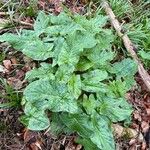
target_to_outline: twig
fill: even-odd
[[[4,16],[8,15],[8,12],[0,12],[0,16]]]
[[[28,26],[33,27],[33,24],[27,22],[21,21],[14,19],[13,20],[14,22],[24,25]]]
[[[138,70],[139,74],[141,77],[143,81],[147,87],[150,92],[150,76],[144,68],[143,65],[139,59],[135,51],[133,50],[135,50],[135,46],[134,45],[131,41],[127,35],[122,33],[122,29],[120,24],[118,20],[117,20],[115,15],[109,5],[105,0],[102,1],[102,6],[104,9],[106,13],[109,17],[112,25],[115,29],[117,33],[122,39],[125,47],[135,61],[137,62],[138,66]]]
[[[33,27],[33,24],[26,22],[15,19],[11,20],[13,21],[5,19],[0,19],[0,24],[7,24],[13,22],[23,25]]]

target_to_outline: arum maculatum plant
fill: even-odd
[[[73,15],[69,13],[62,12],[57,16],[51,14],[47,16],[44,12],[40,12],[34,24],[34,30],[23,30],[17,34],[6,33],[0,36],[0,42],[8,42],[15,49],[22,52],[25,55],[39,62],[41,62],[39,67],[27,72],[25,79],[30,83],[25,89],[23,95],[23,103],[25,116],[22,117],[22,120],[30,130],[43,130],[49,128],[54,133],[59,133],[63,132],[68,133],[77,133],[78,137],[77,142],[82,144],[86,150],[111,150],[115,149],[115,144],[111,128],[111,124],[129,119],[132,112],[132,108],[127,102],[125,98],[125,93],[135,84],[134,75],[137,70],[137,66],[133,60],[129,58],[123,59],[119,62],[113,61],[117,54],[112,49],[112,45],[114,37],[110,29],[104,28],[107,22],[107,17],[100,15],[88,18],[77,14]],[[53,63],[46,63],[48,59]]]

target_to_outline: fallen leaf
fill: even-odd
[[[12,68],[12,64],[10,60],[3,60],[3,64],[6,69],[11,70]]]
[[[21,79],[17,79],[14,77],[10,77],[9,79],[8,77],[7,83],[15,89],[17,90],[21,89],[23,85],[23,81],[19,80]]]
[[[42,150],[41,146],[41,142],[37,141],[36,140],[35,145],[41,150]]]
[[[11,60],[12,64],[15,65],[19,64],[18,59],[17,61],[16,57],[12,57]]]
[[[150,114],[150,108],[147,108],[146,111],[149,116]]]
[[[115,137],[118,138],[122,137],[122,136],[124,129],[123,127],[117,124],[113,124],[112,126]]]
[[[138,111],[134,111],[133,115],[134,117],[134,119],[138,120],[140,123],[142,119],[141,116]]]
[[[135,144],[133,144],[130,148],[129,150],[137,150],[137,145]]]
[[[23,138],[26,143],[30,141],[31,139],[35,137],[36,139],[37,137],[38,136],[36,132],[31,131],[27,129],[25,129],[24,132]]]
[[[1,73],[5,73],[5,69],[4,66],[0,65],[0,71]]]
[[[22,70],[16,70],[16,73],[15,78],[18,79],[22,80],[24,78],[25,74],[26,73]]]
[[[81,150],[82,149],[82,145],[78,144],[80,145],[77,145],[75,150]]]
[[[142,121],[141,126],[143,133],[146,133],[148,131],[149,127],[149,123],[145,122],[147,121]]]
[[[6,27],[7,24],[11,22],[10,21],[5,19],[0,18],[0,30]]]
[[[143,135],[136,130],[131,128],[126,128],[121,126],[117,124],[113,124],[112,127],[114,135],[118,138],[125,137],[127,136],[129,139],[136,138],[139,140],[137,141],[143,141],[144,137],[143,139]]]
[[[132,145],[136,143],[137,141],[135,138],[133,139],[131,139],[129,143],[129,145]]]
[[[31,143],[30,146],[31,150],[39,150],[39,149],[36,145],[35,143]]]
[[[147,145],[146,144],[144,141],[142,144],[141,150],[146,150]]]

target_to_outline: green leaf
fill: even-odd
[[[106,84],[98,82],[96,83],[89,82],[86,80],[87,81],[82,81],[82,90],[89,92],[101,92],[105,93],[108,92],[108,89]]]
[[[94,116],[96,117],[92,119],[93,127],[93,131],[94,131],[90,138],[93,143],[97,145],[100,149],[105,150],[115,150],[115,145],[112,132],[110,127],[108,126],[109,122],[110,121],[106,120],[108,119],[102,116]]]
[[[62,37],[58,37],[56,41],[54,41],[54,44],[55,48],[53,52],[53,57],[52,55],[53,59],[53,66],[54,66],[58,63],[58,59],[59,55],[62,50],[65,50],[66,45],[67,46],[64,38]]]
[[[47,43],[40,40],[40,38],[36,37],[34,32],[33,31],[29,31],[23,30],[21,35],[15,35],[7,33],[0,36],[0,41],[3,42],[5,41],[9,43],[16,49],[21,51],[26,55],[31,58],[35,60],[46,60],[48,58],[52,57],[52,51],[54,44],[52,43]]]
[[[83,48],[90,48],[94,47],[97,43],[97,41],[94,36],[95,35],[84,31],[82,32],[77,32],[74,36],[70,35],[72,36],[68,38],[71,40],[72,40],[73,46],[73,47],[77,47],[78,49]],[[76,41],[76,43],[73,42]]]
[[[34,23],[34,29],[36,33],[38,36],[45,31],[45,30],[48,26],[50,22],[50,17],[47,15],[42,11],[40,11],[37,17],[35,22]]]
[[[24,123],[28,125],[26,126],[31,130],[43,130],[47,128],[48,128],[48,127],[50,124],[49,120],[47,116],[44,111],[44,107],[42,105],[38,107],[38,108],[33,105],[32,103],[28,102],[27,102],[25,106],[24,113],[25,111],[25,116],[24,116],[26,121],[28,121]]]
[[[46,33],[50,35],[55,35],[55,36],[60,34],[62,36],[67,35],[71,33],[73,33],[77,31],[84,31],[84,28],[81,28],[83,27],[78,24],[75,24],[73,21],[72,23],[64,25],[55,25],[49,26],[43,31]]]
[[[24,91],[24,98],[25,98],[27,102],[29,102],[33,104],[38,108],[42,106],[43,107],[46,109],[48,109],[54,112],[59,112],[63,111],[67,112],[74,113],[78,112],[78,108],[77,103],[76,101],[68,91],[67,86],[64,84],[60,84],[55,81],[45,80],[37,80],[28,85]]]
[[[96,83],[100,81],[102,81],[108,78],[108,73],[105,71],[98,69],[94,69],[96,70],[90,71],[88,72],[83,74],[82,77],[85,79],[83,80],[91,83]]]
[[[129,76],[132,77],[137,71],[137,65],[134,60],[133,60],[129,58],[125,59],[124,58],[121,62],[117,62],[113,64],[112,73],[115,73],[117,75],[117,79],[118,78]]]
[[[81,57],[79,61],[76,66],[76,71],[85,71],[91,68],[94,64],[89,60],[85,57]]]
[[[74,19],[76,23],[81,25],[85,30],[94,35],[95,35],[95,34],[100,32],[100,26],[102,25],[103,27],[104,23],[103,25],[104,21],[103,18],[102,18],[99,16],[98,16],[95,18],[89,20],[84,16],[83,16],[76,14],[74,17]],[[102,22],[101,23],[100,22],[101,19]],[[98,22],[99,23],[101,24],[99,24],[98,26]],[[97,21],[99,20],[99,22]]]
[[[98,117],[98,116],[95,118],[91,118],[88,116],[81,114],[70,115],[68,114],[62,114],[61,116],[61,120],[63,121],[65,125],[73,131],[75,131],[84,139],[90,139],[90,141],[91,141],[96,145],[101,149],[106,150],[110,150],[108,149],[114,150],[115,148],[115,146],[112,133],[110,127],[108,127],[108,123],[109,123],[107,119],[103,116]]]
[[[91,94],[91,96],[90,94],[88,98],[85,94],[83,97],[83,104],[82,104],[88,115],[89,114],[92,115],[90,116],[95,115],[96,110],[94,109],[96,109],[98,105],[98,101],[95,99],[94,95]]]
[[[30,41],[30,43],[27,43],[26,47],[22,50],[23,53],[29,57],[35,60],[45,60],[51,57],[52,57],[52,50],[54,45],[52,44],[54,43],[45,43],[39,39],[35,39],[35,40]]]
[[[98,15],[96,16],[90,20],[96,27],[99,26],[97,27],[101,27],[105,26],[108,20],[108,17],[106,16]]]
[[[64,25],[62,30],[60,32],[61,35],[64,35],[73,33],[77,31],[85,31],[83,27],[78,24],[74,23],[71,23],[67,25]]]
[[[60,118],[62,116],[58,113],[54,113],[52,114],[51,115],[51,120],[52,120],[50,124],[50,132],[55,135],[57,136],[61,134],[62,133],[64,133],[66,128],[65,123],[64,125]]]
[[[90,139],[82,138],[77,138],[76,142],[82,145],[83,145],[85,150],[99,150],[99,148],[93,143],[92,143]]]
[[[111,82],[110,83],[108,87],[109,89],[109,95],[113,95],[113,97],[124,97],[125,93],[129,90],[130,90],[126,84],[126,82],[125,81],[117,80],[115,82],[115,80]]]
[[[112,59],[113,61],[113,59],[115,55],[115,53],[111,51],[100,49],[97,45],[91,52],[91,50],[86,52],[85,54],[90,61],[94,64],[95,64],[96,67],[99,68],[102,66],[104,66],[109,63]]]
[[[29,43],[35,39],[36,38],[37,38],[35,35],[34,31],[28,30],[29,31],[25,30],[22,30],[22,32],[18,34],[4,33],[6,34],[0,35],[0,42],[7,42],[11,45],[13,45],[11,46],[17,50],[20,50],[21,51],[26,47],[27,43]]]
[[[55,77],[53,73],[54,73],[54,69],[53,69],[51,64],[41,63],[41,65],[40,63],[41,67],[37,69],[37,68],[34,69],[26,73],[26,75],[25,79],[31,81],[35,79],[46,79],[44,78],[53,79],[51,80],[55,79]]]
[[[92,133],[90,118],[87,115],[83,114],[61,114],[61,119],[64,124],[70,129],[74,132],[77,132],[80,136],[85,138],[90,137],[90,136]]]
[[[132,108],[131,105],[129,105],[127,101],[125,100],[127,99],[121,98],[116,99],[109,97],[108,98],[106,97],[104,98],[102,99],[104,100],[100,100],[101,102],[99,110],[100,114],[102,114],[108,117],[109,118],[114,122],[121,121],[125,120],[129,118],[132,112]]]
[[[108,86],[109,90],[109,94],[107,95],[112,95],[114,97],[124,97],[126,92],[130,90],[131,88],[135,83],[135,81],[133,77],[129,77],[124,80],[126,81],[122,81],[121,79],[119,79],[115,81],[115,80],[111,82],[110,83]]]
[[[75,69],[75,67],[71,64],[67,65],[69,64],[64,64],[66,65],[61,65],[58,69],[55,75],[57,81],[61,83],[66,83],[70,80],[69,79],[74,71]]]
[[[35,115],[29,119],[28,128],[28,129],[33,130],[39,131],[40,130],[44,130],[48,128],[50,124],[49,121],[49,119],[45,116],[46,115],[40,112],[37,112],[36,115]]]
[[[140,56],[144,59],[146,60],[150,60],[150,52],[140,51],[139,52]]]
[[[63,31],[64,26],[60,25],[50,25],[52,26],[48,26],[43,32],[51,36],[58,36],[61,31],[62,29]]]
[[[58,56],[58,62],[57,60],[58,65],[69,64],[73,64],[73,65],[77,64],[78,60],[79,62],[79,57],[76,52],[77,51],[72,50],[74,49],[68,49],[70,48],[66,45],[67,46],[63,48],[65,49],[62,49]]]
[[[111,46],[112,46],[111,42],[113,42],[114,38],[114,36],[111,31],[112,30],[106,29],[105,30],[101,30],[100,33],[102,34],[98,34],[97,33],[96,38],[98,41],[99,46],[98,44],[98,46],[100,50],[111,50]]]
[[[51,20],[50,20],[52,24],[59,25],[63,25],[70,24],[72,21],[71,17],[69,16],[70,15],[64,12],[62,12],[57,16],[52,15],[50,16]]]
[[[71,94],[72,92],[73,98],[74,96],[77,100],[81,93],[81,82],[80,75],[77,75],[73,74],[69,80],[68,83],[68,88],[70,92]]]

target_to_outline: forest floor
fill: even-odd
[[[11,47],[7,47],[1,43],[0,45],[0,95],[1,97],[1,93],[4,97],[0,98],[0,103],[5,103],[8,99],[13,99],[12,107],[8,108],[0,108],[0,150],[79,150],[83,149],[82,145],[77,144],[73,141],[75,141],[76,135],[63,135],[56,137],[47,131],[39,132],[34,132],[27,129],[20,123],[19,118],[23,113],[20,103],[23,90],[27,83],[21,82],[24,80],[25,74],[28,71],[35,65],[35,63],[18,52],[14,52]],[[137,86],[135,87],[126,94],[127,100],[133,105],[134,111],[132,115],[132,119],[131,123],[130,128],[142,135],[141,139],[136,137],[131,139],[123,137],[116,138],[116,144],[118,150],[146,150],[150,149],[150,94],[144,84],[137,72],[135,77],[136,83],[137,81]],[[19,30],[25,28],[29,29],[31,28],[38,10],[43,10],[47,12],[51,12],[57,14],[59,14],[63,9],[61,5],[62,1],[58,0],[51,0],[47,1],[41,0],[34,2],[35,1],[30,2],[29,0],[11,1],[3,0],[0,3],[0,25],[6,25],[1,27],[0,28],[0,34],[10,31]],[[83,14],[85,13],[85,8],[89,5],[88,1],[71,1],[65,1],[65,5],[70,8],[71,11]],[[13,107],[14,103],[19,105],[17,106]]]

